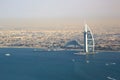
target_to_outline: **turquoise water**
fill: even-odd
[[[1,48],[0,51],[0,80],[120,80],[120,52],[100,52],[94,55],[90,55],[86,56],[82,55],[81,56],[73,54],[74,52],[67,51],[49,52],[34,52],[33,49],[29,48]],[[9,55],[4,55],[6,54],[11,54]]]

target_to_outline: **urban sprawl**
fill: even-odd
[[[80,41],[78,42],[82,45],[84,41],[83,38],[83,33],[78,30],[63,30],[59,31],[43,30],[36,31],[24,30],[14,30],[10,31],[6,30],[2,30],[4,31],[0,31],[0,46],[1,48],[6,47],[7,49],[7,47],[24,48],[47,48],[55,46],[56,47],[64,47],[65,44],[70,41],[75,40]],[[95,49],[98,50],[102,50],[115,51],[119,51],[120,49],[120,34],[115,33],[109,34],[111,33],[106,34],[108,33],[104,34],[94,34],[95,42]]]

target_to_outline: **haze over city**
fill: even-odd
[[[93,28],[96,29],[101,29],[105,26],[108,30],[108,26],[110,29],[117,28],[117,30],[114,30],[118,32],[120,28],[120,22],[119,24],[120,18],[120,9],[119,11],[120,5],[120,1],[118,0],[0,0],[0,28],[1,30],[8,29],[39,29],[52,30],[56,30],[63,29],[61,30],[68,29],[81,29],[82,26],[83,28],[84,20]]]

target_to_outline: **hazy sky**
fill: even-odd
[[[33,27],[34,25],[34,24],[38,24],[40,21],[40,24],[42,24],[42,20],[45,21],[47,21],[48,18],[49,20],[48,22],[52,20],[56,21],[56,20],[60,21],[61,18],[69,20],[70,19],[74,19],[74,22],[78,20],[78,19],[89,18],[98,18],[96,19],[103,18],[111,18],[120,19],[120,0],[0,0],[0,24],[1,26],[6,24],[22,24],[20,25],[24,24],[29,23],[29,20],[35,19],[33,20],[33,25],[31,24]],[[25,20],[26,18],[26,23],[24,22]],[[14,22],[11,21],[13,20]]]

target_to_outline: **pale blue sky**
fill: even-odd
[[[107,17],[120,17],[120,0],[0,0],[0,18],[51,18],[68,17],[102,17],[100,16]]]
[[[120,0],[0,0],[0,28],[7,28],[5,29],[17,27],[22,28],[27,28],[34,27],[41,29],[43,28],[48,29],[52,29],[56,28],[57,29],[61,28],[62,29],[66,27],[75,27],[77,30],[76,25],[79,29],[81,25],[82,27],[83,21],[84,19],[89,19],[89,21],[87,20],[87,23],[89,23],[94,26],[98,27],[113,26],[120,25]],[[90,22],[91,21],[93,22]]]

